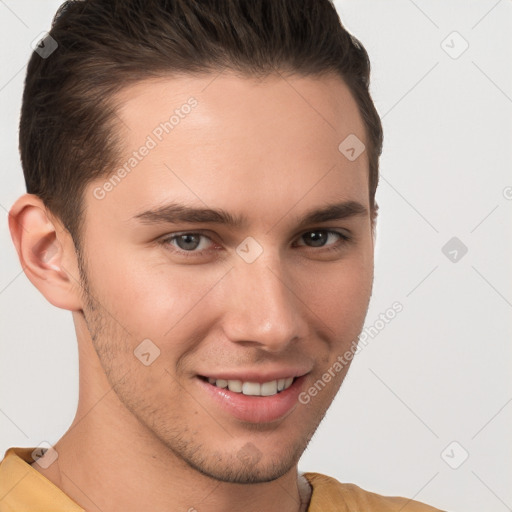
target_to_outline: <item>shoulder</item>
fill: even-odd
[[[309,512],[350,512],[354,510],[363,510],[367,512],[442,512],[438,509],[430,506],[407,498],[395,496],[383,496],[365,490],[352,483],[342,483],[331,477],[322,474],[309,472],[304,474],[312,488]]]

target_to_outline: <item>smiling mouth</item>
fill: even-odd
[[[261,383],[247,381],[218,379],[201,376],[201,379],[218,388],[227,389],[232,392],[242,394],[248,396],[259,396],[263,397],[272,396],[282,392],[289,388],[293,383],[295,379],[294,377],[283,378]]]

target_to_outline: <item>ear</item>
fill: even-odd
[[[60,308],[79,312],[82,308],[78,264],[73,241],[69,233],[56,218],[52,216],[39,197],[32,194],[24,194],[14,204],[9,213],[9,227],[12,239],[17,251],[22,268],[30,281],[45,297],[52,304]]]

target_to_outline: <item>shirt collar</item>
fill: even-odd
[[[11,447],[6,451],[3,459],[0,463],[0,509],[13,510],[29,510],[33,512],[86,512],[81,507],[52,482],[31,465],[34,461],[31,455],[35,448],[23,447]]]

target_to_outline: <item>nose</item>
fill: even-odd
[[[223,330],[230,341],[250,346],[255,346],[269,352],[280,352],[286,350],[291,344],[304,337],[307,329],[305,300],[298,296],[291,281],[291,276],[284,269],[282,263],[276,263],[262,257],[251,263],[238,262],[229,274],[229,278],[224,284],[223,302],[226,306],[223,317]]]

